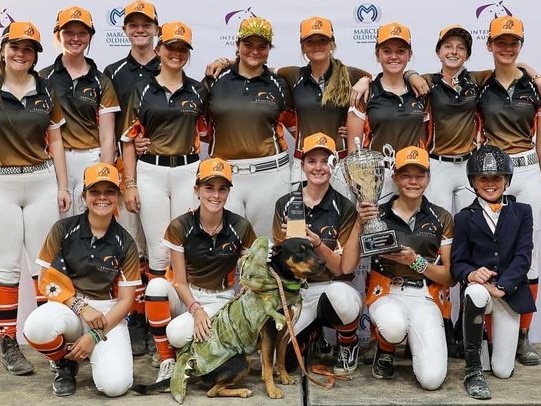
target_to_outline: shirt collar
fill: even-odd
[[[263,73],[260,75],[249,79],[243,76],[239,73],[238,66],[239,66],[238,62],[231,66],[231,80],[235,80],[233,79],[240,80],[249,80],[253,81],[256,80],[260,80],[266,83],[270,83],[271,75],[269,70],[267,66],[263,64]]]
[[[127,65],[130,70],[134,71],[140,69],[141,67],[146,70],[153,73],[159,71],[160,61],[158,56],[156,54],[147,64],[143,65],[141,64],[135,59],[130,51],[126,59]]]
[[[91,239],[94,237],[91,230],[88,217],[89,213],[88,208],[85,212],[79,215],[79,222],[81,231],[80,236],[81,239]],[[102,238],[104,240],[108,243],[114,245],[116,242],[115,231],[117,223],[115,217],[113,216],[110,224],[105,234]]]

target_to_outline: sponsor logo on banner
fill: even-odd
[[[124,17],[124,7],[114,7],[116,8],[109,9],[106,14],[106,23],[109,28],[104,31],[105,37],[105,44],[110,47],[130,47],[130,43],[128,39],[122,30],[123,23]]]
[[[471,34],[474,41],[479,41],[486,42],[489,34],[489,24],[492,19],[504,16],[512,16],[513,14],[509,7],[504,4],[505,0],[500,1],[487,3],[488,2],[479,3],[475,9],[475,15],[478,22],[476,27],[470,31]]]
[[[223,41],[224,45],[235,45],[237,38],[237,31],[240,24],[244,19],[251,17],[258,17],[252,10],[251,6],[245,9],[241,9],[229,11],[224,15],[224,20],[227,27],[228,25],[228,31],[233,30],[234,34],[230,34],[226,33],[220,35],[220,41]]]
[[[355,24],[353,27],[352,38],[357,44],[376,43],[377,28],[382,16],[382,11],[380,7],[373,3],[364,3],[355,7],[353,11],[353,17]]]
[[[11,22],[15,21],[15,20],[9,13],[6,7],[2,11],[0,11],[0,28],[4,28],[8,26]]]

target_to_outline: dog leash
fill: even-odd
[[[316,373],[326,376],[326,382],[320,381],[312,377],[308,372],[305,367],[304,361],[294,331],[289,313],[287,302],[284,291],[281,279],[277,273],[269,266],[269,273],[276,279],[284,313],[286,320],[287,327],[291,337],[291,341],[293,345],[299,366],[303,374],[312,382],[317,385],[326,389],[331,389],[334,385],[336,380],[352,380],[351,376],[343,376],[337,375],[323,368],[317,368],[318,372],[314,371]]]

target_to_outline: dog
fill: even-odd
[[[204,342],[192,342],[178,351],[175,369],[171,379],[148,385],[136,385],[131,389],[142,394],[158,393],[169,386],[173,397],[178,403],[182,403],[186,394],[187,378],[199,376],[203,382],[211,386],[207,393],[209,397],[248,397],[253,394],[248,388],[232,388],[249,373],[249,362],[246,356],[260,347],[262,364],[262,376],[268,396],[272,398],[283,398],[283,393],[274,385],[274,352],[276,348],[276,367],[281,384],[291,384],[295,382],[285,369],[285,352],[288,339],[285,316],[281,311],[282,305],[278,289],[278,282],[271,273],[271,269],[277,274],[283,287],[288,308],[299,313],[301,302],[300,291],[302,284],[309,275],[315,275],[325,271],[325,263],[315,252],[310,242],[304,238],[289,238],[274,247],[267,237],[259,237],[252,245],[249,253],[241,258],[238,263],[239,277],[243,292],[217,312],[212,318],[212,335]]]

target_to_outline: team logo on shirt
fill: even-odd
[[[263,91],[257,93],[253,101],[253,102],[263,104],[268,104],[275,105],[276,103],[276,97],[271,93]]]
[[[100,265],[99,270],[103,272],[114,273],[118,273],[120,269],[119,262],[116,256],[105,256],[103,259],[103,263],[104,264]]]
[[[33,104],[27,109],[31,112],[42,113],[49,113],[51,108],[51,106],[48,99],[38,99],[33,101]]]
[[[95,103],[97,102],[97,93],[95,89],[91,87],[87,87],[82,89],[82,93],[80,97],[82,99]]]
[[[437,228],[435,224],[431,223],[426,223],[421,226],[421,232],[426,234],[430,234],[432,235],[436,234],[438,228]]]
[[[197,104],[192,100],[184,100],[180,102],[181,111],[184,112],[197,112]]]
[[[227,255],[236,254],[238,247],[235,242],[229,242],[222,244],[220,248],[220,255]]]

